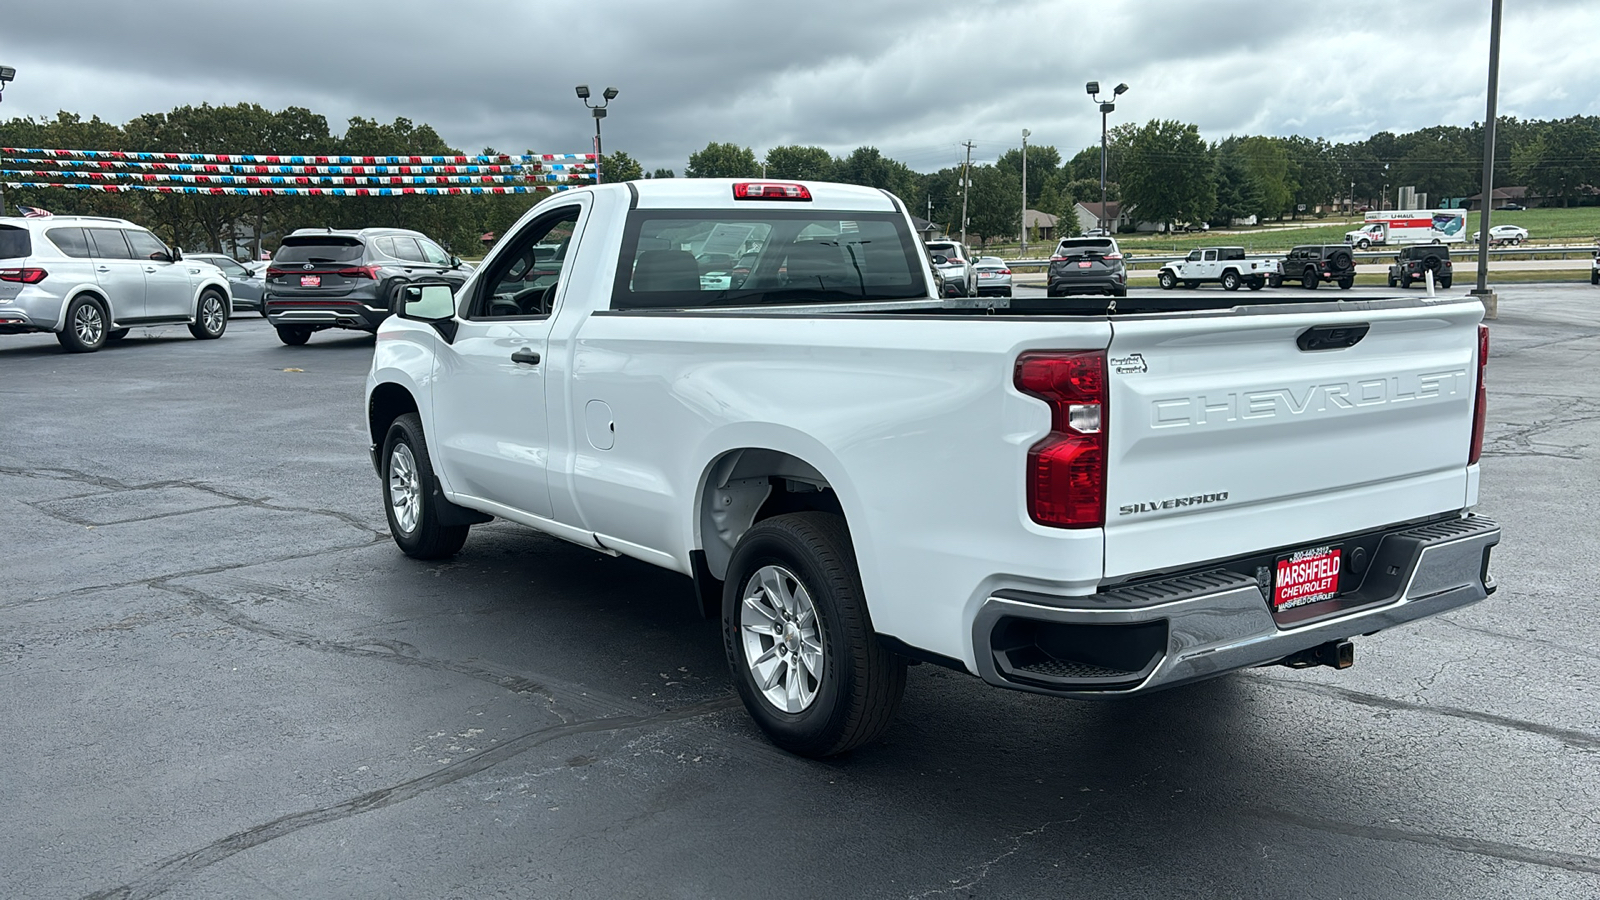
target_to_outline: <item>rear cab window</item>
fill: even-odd
[[[102,259],[131,259],[135,258],[121,230],[102,228],[85,229],[96,257]]]
[[[14,226],[0,226],[0,259],[22,259],[32,255],[32,247],[31,236],[27,229]]]
[[[1090,256],[1104,256],[1115,251],[1115,242],[1107,238],[1091,238],[1087,239],[1065,239],[1060,242],[1055,255],[1059,257]]]
[[[612,300],[612,309],[720,307],[894,301],[928,297],[923,260],[933,248],[920,246],[900,214],[849,211],[697,210],[635,210],[629,214]]]

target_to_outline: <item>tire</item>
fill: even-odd
[[[1007,298],[1013,297],[1013,290],[1011,287],[1007,287],[1004,292],[1003,296]]]
[[[129,334],[131,329],[127,328],[120,328],[108,331],[106,335],[106,343],[112,343],[117,342],[122,340]]]
[[[1453,282],[1453,278],[1449,276],[1438,279],[1438,286],[1442,289],[1450,289]]]
[[[1231,270],[1223,273],[1221,280],[1221,285],[1224,290],[1229,291],[1237,291],[1241,284],[1240,276],[1235,272]]]
[[[1268,277],[1268,286],[1275,289],[1281,287],[1283,280],[1281,276],[1275,274]]]
[[[1592,270],[1591,275],[1591,285],[1600,285],[1600,270]]]
[[[1124,285],[1123,287],[1113,288],[1112,293],[1113,297],[1125,298],[1127,295],[1127,289]]]
[[[1370,248],[1371,245],[1369,240],[1365,239],[1361,239],[1356,242],[1356,247],[1360,250],[1364,251]]]
[[[195,321],[189,325],[188,329],[193,337],[200,340],[218,339],[225,333],[229,316],[229,305],[222,295],[213,290],[208,290],[202,293],[197,304]]]
[[[285,345],[294,346],[299,346],[307,343],[312,333],[312,329],[308,326],[277,326],[276,331],[279,338]]]
[[[431,560],[447,558],[459,552],[468,537],[471,525],[440,525],[433,498],[439,495],[419,416],[415,412],[399,416],[390,426],[383,445],[382,466],[384,506],[392,537],[402,552],[415,559]]]
[[[1314,269],[1308,268],[1304,271],[1301,281],[1303,289],[1314,290],[1319,287],[1320,277]]]
[[[1158,274],[1158,279],[1160,286],[1163,290],[1171,290],[1175,288],[1177,284],[1177,280],[1174,274],[1169,270],[1163,270]]]
[[[1398,287],[1398,282],[1396,276],[1392,273],[1387,276],[1387,286],[1392,289]]]
[[[751,717],[774,744],[797,755],[818,758],[845,752],[879,737],[887,730],[904,689],[906,661],[887,650],[875,639],[847,527],[842,517],[827,513],[805,512],[776,516],[757,523],[741,537],[730,562],[723,594],[723,639],[733,681]]]
[[[1200,288],[1200,281],[1187,280],[1183,282],[1183,288],[1193,290]]]
[[[1046,294],[1047,298],[1054,299],[1061,298],[1063,295],[1054,288],[1047,286],[1047,292]]]
[[[1353,288],[1354,281],[1353,276],[1339,279],[1337,283],[1340,290],[1347,290]]]
[[[1410,276],[1401,276],[1399,286],[1403,289],[1409,290],[1412,286],[1413,280]]]
[[[1248,283],[1248,289],[1251,291],[1260,291],[1265,285],[1265,280],[1262,278],[1251,278]]]
[[[1329,258],[1330,267],[1336,270],[1353,269],[1354,264],[1352,254],[1347,250],[1340,249],[1334,251]]]
[[[85,353],[99,351],[108,338],[106,310],[99,300],[89,295],[80,295],[69,302],[64,330],[56,335],[61,346],[71,353]]]

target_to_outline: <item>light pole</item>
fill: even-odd
[[[595,139],[595,181],[598,185],[601,181],[601,163],[603,155],[601,136],[601,120],[607,116],[606,108],[611,100],[615,99],[619,92],[615,87],[607,87],[603,92],[603,102],[597,105],[590,103],[591,94],[588,85],[578,85],[575,89],[577,97],[584,102],[585,106],[591,110],[595,123],[596,132]]]
[[[1099,106],[1102,116],[1101,186],[1101,200],[1099,222],[1101,232],[1110,233],[1106,217],[1107,146],[1108,115],[1115,109],[1114,99],[1129,90],[1127,83],[1120,83],[1114,88],[1112,100],[1100,101],[1098,97],[1100,87],[1098,82],[1093,81],[1086,83],[1086,91]]]
[[[6,85],[14,79],[16,71],[13,67],[5,66],[0,66],[0,94],[2,94]],[[0,218],[6,215],[6,206],[3,183],[0,183]],[[0,156],[0,163],[3,163],[3,156]]]
[[[1019,253],[1019,258],[1026,258],[1027,220],[1028,205],[1027,178],[1027,161],[1026,157],[1027,139],[1032,133],[1025,127],[1022,131],[1022,208],[1021,241]]]
[[[1472,293],[1485,305],[1485,318],[1497,319],[1497,297],[1488,287],[1488,252],[1495,146],[1500,34],[1502,17],[1502,0],[1493,0],[1491,12],[1490,45],[1485,126],[1485,139],[1480,211],[1480,232],[1478,246],[1477,287]]]

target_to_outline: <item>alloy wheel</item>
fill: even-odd
[[[77,337],[82,344],[92,347],[100,342],[104,331],[104,318],[98,306],[91,302],[81,303],[74,315],[72,326]]]
[[[389,464],[389,498],[395,521],[402,532],[408,535],[416,531],[421,513],[421,489],[415,458],[408,443],[396,443],[391,453]]]
[[[824,660],[824,648],[815,605],[806,588],[792,572],[780,566],[767,565],[756,571],[745,584],[740,611],[740,627],[745,659],[756,687],[770,704],[781,711],[792,714],[803,712],[815,701],[821,682]]]
[[[202,326],[208,334],[220,334],[224,327],[226,316],[220,300],[214,295],[207,295],[201,306],[201,314]]]

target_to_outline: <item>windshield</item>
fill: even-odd
[[[931,243],[926,245],[929,256],[941,255],[946,257],[950,260],[958,260],[961,256],[959,249],[955,244],[943,243]]]
[[[637,210],[630,214],[611,305],[616,309],[665,308],[899,300],[927,297],[921,250],[900,216],[880,213],[744,210]]]
[[[274,264],[293,263],[339,263],[359,261],[363,257],[364,246],[358,239],[337,237],[297,238],[291,237],[286,239],[273,258]]]

